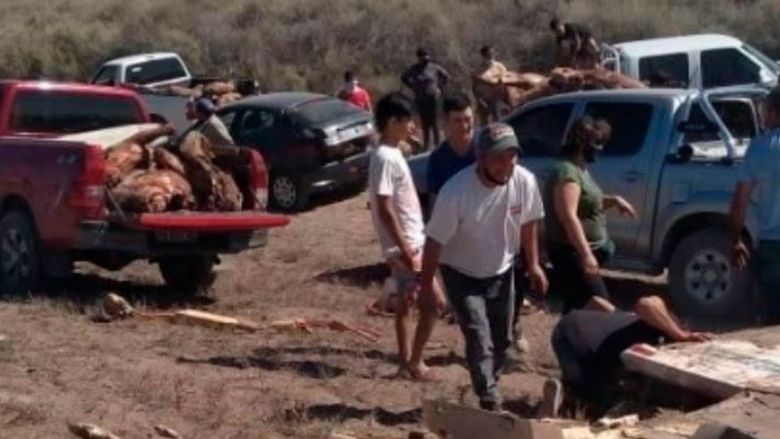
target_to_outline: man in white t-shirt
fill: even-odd
[[[542,200],[534,176],[516,162],[520,146],[513,129],[506,124],[496,123],[487,126],[480,134],[477,144],[477,163],[462,170],[447,182],[440,192],[426,230],[427,238],[423,256],[421,301],[424,309],[444,309],[445,296],[434,287],[435,274],[440,265],[447,293],[465,338],[466,356],[474,390],[483,409],[499,411],[501,403],[497,388],[497,382],[506,358],[506,350],[512,343],[515,291],[513,285],[513,260],[522,248],[532,289],[545,294],[548,282],[539,262],[537,228],[544,215]]]
[[[419,276],[422,249],[425,239],[422,211],[409,167],[399,147],[402,142],[408,140],[415,128],[415,108],[411,100],[399,93],[391,93],[380,100],[375,111],[376,124],[380,133],[380,144],[372,154],[369,173],[369,188],[372,219],[377,233],[383,256],[391,269],[398,291],[398,302],[395,307],[395,325],[402,371],[414,379],[424,380],[432,377],[422,358],[424,346],[430,337],[437,317],[436,309],[421,310],[419,322],[415,331],[413,319],[413,311],[419,286]],[[435,283],[433,288],[440,292]]]

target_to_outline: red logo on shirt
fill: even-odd
[[[519,206],[514,206],[510,207],[510,211],[511,215],[517,215],[521,213],[522,211],[522,207],[518,205]]]

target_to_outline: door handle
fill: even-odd
[[[634,182],[642,178],[644,174],[638,171],[629,171],[625,173],[624,172],[623,178],[625,181],[630,182]]]

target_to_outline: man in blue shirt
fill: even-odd
[[[432,211],[436,196],[447,181],[461,170],[475,162],[474,149],[472,145],[474,137],[474,115],[471,101],[468,96],[462,93],[446,97],[443,104],[446,140],[431,153],[428,161],[426,179],[428,195],[428,210]]]
[[[746,266],[750,258],[750,252],[748,244],[744,242],[744,221],[746,212],[754,193],[759,223],[759,244],[755,252],[755,268],[762,301],[763,323],[767,325],[780,324],[780,87],[775,87],[768,96],[764,108],[763,120],[765,132],[751,141],[741,168],[740,175],[732,201],[730,219],[734,262],[740,271]]]

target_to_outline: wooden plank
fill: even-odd
[[[441,437],[449,439],[467,439],[480,438],[503,439],[564,439],[560,426],[535,420],[521,419],[511,414],[502,414],[449,403],[442,401],[430,401],[423,402],[423,415],[425,423],[430,430]]]
[[[188,309],[175,312],[171,320],[173,323],[200,326],[219,329],[230,328],[234,328],[253,331],[259,329],[259,326],[252,322],[243,321],[233,317],[225,316],[197,310]]]
[[[777,390],[780,382],[780,345],[773,348],[762,348],[745,341],[729,341],[718,340],[707,343],[665,346],[660,348],[655,348],[648,345],[637,345],[622,353],[621,358],[624,364],[628,369],[714,398],[727,399],[747,389]]]

